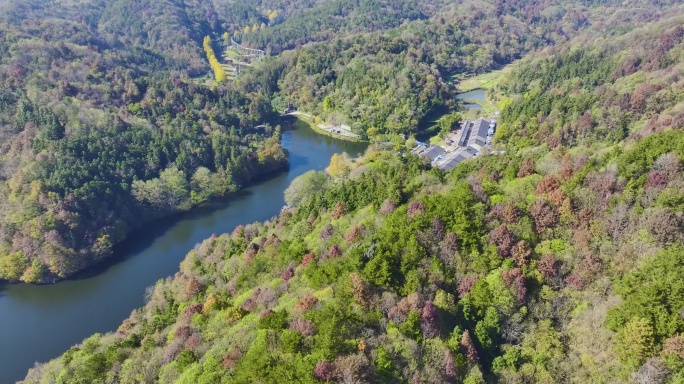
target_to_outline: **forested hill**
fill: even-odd
[[[586,30],[619,32],[664,16],[675,2],[659,1],[636,8],[616,1],[396,1],[360,0],[310,1],[146,0],[20,1],[0,0],[0,151],[0,281],[49,282],[64,278],[110,255],[112,246],[148,219],[188,209],[214,196],[231,192],[258,175],[285,165],[285,155],[272,128],[253,130],[289,103],[328,121],[349,124],[361,138],[381,140],[391,135],[421,133],[433,114],[454,110],[452,76],[491,70],[546,46],[566,41]],[[210,72],[202,42],[209,35],[219,56],[229,37],[277,55],[241,75],[237,82],[208,85],[203,76]]]
[[[295,180],[284,196],[292,208],[267,222],[237,227],[232,233],[211,237],[189,252],[176,274],[149,289],[146,306],[133,312],[114,333],[93,335],[58,358],[31,370],[24,382],[299,383],[478,383],[491,382],[520,383],[589,382],[678,383],[684,381],[684,282],[684,131],[681,126],[684,104],[684,17],[677,7],[654,23],[628,19],[640,14],[627,11],[614,29],[607,25],[604,36],[587,33],[523,59],[498,87],[503,106],[496,152],[465,161],[445,175],[413,156],[375,146],[360,160],[335,155],[326,174],[312,171]]]
[[[501,91],[510,96],[501,102],[505,112],[502,117],[502,127],[497,134],[497,140],[517,148],[546,143],[549,147],[583,145],[604,141],[618,142],[622,140],[637,141],[647,135],[672,128],[684,129],[684,109],[682,105],[684,90],[681,71],[683,55],[680,49],[684,34],[684,27],[681,16],[663,18],[659,23],[634,28],[627,32],[621,29],[607,31],[608,36],[598,39],[591,33],[584,33],[570,44],[553,47],[531,57],[519,66],[517,72],[500,84]]]
[[[0,280],[35,282],[49,282],[64,278],[110,255],[114,244],[148,220],[185,210],[210,198],[237,190],[256,176],[285,166],[287,161],[273,128],[253,129],[273,115],[268,98],[257,92],[246,94],[226,85],[211,87],[192,81],[188,75],[209,70],[202,58],[201,38],[214,25],[210,2],[151,2],[141,9],[140,2],[1,1],[0,21],[0,238]]]
[[[131,48],[149,48],[187,64],[192,62],[199,69],[201,65],[201,42],[204,36],[219,31],[220,27],[213,3],[209,0],[177,0],[161,1],[143,0],[139,1],[125,0],[85,0],[79,1],[59,0],[55,1],[35,0],[17,2],[6,0],[1,0],[0,8],[4,11],[0,19],[12,25],[49,24],[53,27],[49,39],[56,42],[68,37],[62,33],[79,28],[86,29],[82,33],[98,39],[100,43],[105,41],[122,50],[126,44]]]
[[[393,1],[358,0],[354,1],[329,1],[280,21],[271,27],[253,32],[241,33],[238,27],[232,36],[244,44],[276,53],[292,48],[243,78],[245,88],[273,93],[281,106],[291,101],[301,108],[326,120],[346,123],[361,137],[372,139],[387,134],[417,134],[430,125],[435,113],[453,107],[454,76],[483,73],[506,65],[537,49],[563,42],[586,30],[596,33],[617,33],[663,16],[674,2],[660,2],[634,7],[615,1]]]
[[[166,1],[94,0],[20,1],[0,0],[0,152],[0,281],[50,282],[66,277],[111,254],[111,247],[148,219],[185,210],[208,199],[235,190],[257,175],[284,166],[286,159],[273,129],[253,129],[290,101],[329,121],[346,122],[363,138],[415,133],[431,112],[454,107],[450,75],[468,72],[479,73],[506,63],[540,47],[567,40],[586,29],[625,28],[661,18],[675,2],[656,2],[635,10],[613,1],[529,2],[383,1],[274,1],[174,0]],[[209,71],[202,45],[205,36],[212,36],[216,50],[222,47],[226,31],[240,42],[277,53],[294,48],[257,66],[233,83],[210,86],[193,78]]]

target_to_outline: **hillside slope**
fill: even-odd
[[[327,2],[264,30],[233,35],[244,44],[282,54],[244,77],[242,82],[244,89],[265,91],[283,106],[290,102],[302,109],[325,120],[347,123],[357,135],[370,139],[385,138],[387,134],[398,135],[424,134],[430,119],[458,108],[454,98],[454,78],[487,72],[512,62],[533,51],[566,41],[587,30],[596,36],[608,29],[617,33],[660,18],[672,7],[672,3],[662,2],[636,7],[613,1],[573,1],[557,2],[535,1],[412,1],[390,2],[369,0],[359,1]]]
[[[545,46],[563,42],[586,30],[599,31],[607,28],[619,32],[662,17],[676,2],[661,1],[638,8],[615,1],[515,1],[458,2],[453,0],[384,2],[373,0],[273,2],[251,0],[243,3],[203,0],[137,1],[68,0],[15,2],[0,0],[0,106],[0,243],[0,280],[46,283],[66,278],[112,254],[112,246],[149,219],[169,215],[238,189],[257,176],[284,166],[287,161],[273,129],[254,130],[290,103],[331,122],[349,124],[362,138],[379,139],[423,132],[431,115],[451,112],[459,106],[453,99],[452,76],[488,71]],[[295,47],[243,74],[237,82],[213,87],[193,79],[209,71],[201,46],[205,36],[211,36],[217,49],[226,43],[221,36],[248,21],[253,24],[249,32],[231,36],[243,42],[277,53]],[[261,30],[256,23],[277,12],[270,26]]]
[[[357,161],[336,157],[326,175],[312,171],[296,180],[285,194],[288,201],[298,205],[267,222],[238,227],[232,233],[211,237],[189,252],[178,273],[149,289],[147,305],[131,314],[115,333],[92,336],[54,360],[31,370],[24,382],[176,382],[185,383],[380,382],[445,383],[519,382],[674,383],[684,380],[682,273],[684,269],[684,131],[679,117],[684,107],[684,36],[681,17],[674,14],[659,21],[619,31],[611,39],[580,38],[523,60],[500,87],[504,99],[498,145],[507,152],[477,157],[444,174],[414,158],[376,147]]]
[[[127,233],[151,219],[186,210],[210,198],[236,190],[257,176],[282,167],[288,162],[273,129],[253,129],[274,113],[262,93],[243,94],[224,84],[216,89],[195,83],[187,75],[205,69],[199,47],[194,42],[211,23],[196,18],[201,6],[188,2],[161,2],[144,12],[159,12],[155,18],[124,2],[92,1],[77,4],[67,1],[21,3],[1,1],[0,8],[7,10],[0,22],[0,174],[0,280],[47,283],[67,277],[112,254],[112,246],[124,239]],[[124,7],[134,14],[119,15],[116,7]],[[162,28],[167,34],[162,36],[153,28]],[[116,28],[116,34],[106,32]]]

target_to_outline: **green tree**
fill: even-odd
[[[183,372],[187,367],[191,365],[197,361],[197,359],[193,351],[188,349],[184,349],[176,358],[176,368],[178,372]]]
[[[20,279],[25,270],[29,264],[28,258],[25,257],[23,253],[19,252],[16,252],[0,257],[0,279],[3,279],[11,281],[15,281]]]
[[[83,379],[87,382],[102,382],[107,371],[106,358],[104,354],[100,353],[96,353],[86,359],[84,365],[80,374]]]
[[[419,312],[414,310],[409,312],[405,321],[399,326],[399,331],[407,337],[412,339],[418,341],[422,338],[422,334],[420,326],[420,322],[421,320]]]
[[[484,319],[477,322],[474,333],[477,339],[484,350],[489,351],[491,354],[498,343],[500,331],[500,323],[499,316],[496,309],[493,307],[489,307],[486,311]]]
[[[542,320],[536,326],[524,339],[521,351],[521,355],[524,362],[520,369],[523,374],[537,382],[557,382],[555,375],[559,372],[560,364],[565,356],[563,344],[559,332],[555,330],[549,320]]]
[[[383,382],[389,382],[394,380],[395,376],[394,365],[391,356],[387,351],[384,346],[379,346],[376,351],[377,355],[375,360],[376,370]]]
[[[331,99],[330,96],[325,96],[323,100],[323,110],[326,114],[331,112],[333,108],[333,104]]]
[[[336,153],[331,156],[330,164],[325,170],[329,175],[335,178],[345,177],[349,173],[350,169],[349,163],[350,161],[348,155],[344,154],[340,155]]]
[[[653,329],[648,320],[638,317],[634,317],[626,323],[624,327],[618,331],[615,341],[616,354],[625,365],[630,369],[634,369],[638,367],[653,353],[654,345]]]
[[[624,298],[622,304],[610,310],[607,317],[606,324],[609,329],[618,332],[626,327],[626,324],[636,318],[648,321],[653,330],[653,336],[657,344],[666,338],[684,330],[684,321],[680,314],[681,308],[684,308],[684,280],[680,279],[684,271],[684,246],[676,245],[653,256],[647,260],[643,267],[628,274],[623,278],[616,281],[614,290]]]
[[[309,198],[321,190],[327,181],[327,177],[324,173],[312,170],[301,175],[294,179],[288,188],[284,192],[286,203],[290,206],[296,206],[300,204],[305,200]]]

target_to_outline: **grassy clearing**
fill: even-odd
[[[464,100],[465,103],[475,103],[481,105],[483,109],[471,109],[465,113],[465,117],[470,118],[476,118],[480,116],[493,116],[499,110],[498,105],[501,98],[499,94],[497,94],[496,89],[501,80],[510,74],[516,65],[516,61],[506,66],[501,69],[469,78],[460,79],[456,78],[452,79],[460,92],[466,92],[478,89],[483,89],[487,90],[485,100]]]
[[[315,132],[318,134],[330,137],[341,140],[352,142],[368,142],[367,140],[363,140],[358,138],[353,138],[348,136],[340,135],[335,134],[320,128],[314,123],[313,119],[308,118],[302,115],[298,115],[294,124],[297,128],[307,126],[311,128]]]
[[[458,84],[456,85],[461,92],[466,92],[475,89],[481,88],[490,90],[495,88],[503,77],[507,76],[517,64],[514,62],[502,68],[502,69],[490,72],[466,79],[461,79],[455,78],[451,80]]]
[[[492,95],[488,92],[484,100],[464,100],[464,103],[474,103],[482,106],[482,109],[470,109],[464,113],[465,117],[472,118],[476,118],[482,115],[486,116],[490,116],[494,114],[498,109],[496,101],[492,100]]]
[[[239,58],[239,54],[235,51],[229,47],[224,52],[223,57],[226,59],[234,60],[238,60]]]
[[[222,62],[221,66],[224,70],[228,81],[233,81],[237,79],[238,74],[237,67],[239,66],[243,71],[247,67],[251,67],[251,63],[244,62],[240,60],[241,56],[238,51],[233,50],[230,46],[224,50],[222,57]],[[232,65],[228,63],[228,60],[232,61]]]
[[[444,147],[445,145],[445,143],[444,138],[442,138],[439,134],[429,138],[428,141],[430,144],[431,145],[435,145]]]

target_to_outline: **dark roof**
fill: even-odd
[[[425,157],[429,157],[433,164],[446,171],[450,170],[462,162],[477,155],[482,148],[486,146],[493,130],[493,125],[497,122],[483,118],[479,118],[474,121],[465,120],[461,125],[462,129],[457,134],[456,138],[459,148],[454,151],[447,153],[442,148],[434,146],[427,149],[421,154]],[[435,161],[439,156],[443,157]]]
[[[443,170],[447,171],[453,168],[462,162],[472,157],[464,153],[463,153],[451,158],[447,161],[441,164],[440,167]]]
[[[444,171],[448,171],[453,168],[457,166],[461,161],[454,159],[453,159],[448,162],[444,164],[442,164],[440,168]]]
[[[451,153],[447,154],[445,158],[438,163],[439,168],[447,171],[456,166],[467,159],[471,158],[477,154],[477,150],[473,148],[467,147],[469,148],[463,148]]]
[[[469,138],[467,145],[471,145],[476,144],[480,146],[486,145],[490,121],[482,118],[479,118],[473,123]]]
[[[477,155],[478,151],[476,148],[470,147],[465,147],[463,153],[462,151],[462,155],[466,156],[469,158],[474,156]]]
[[[466,141],[469,135],[468,134],[472,125],[471,121],[465,120],[461,126],[461,129],[457,137],[458,141],[457,142],[458,146],[464,146],[466,145]]]
[[[437,157],[446,153],[446,151],[442,148],[438,146],[431,146],[431,147],[422,152],[421,155],[424,156],[428,157],[431,161],[437,158]]]

